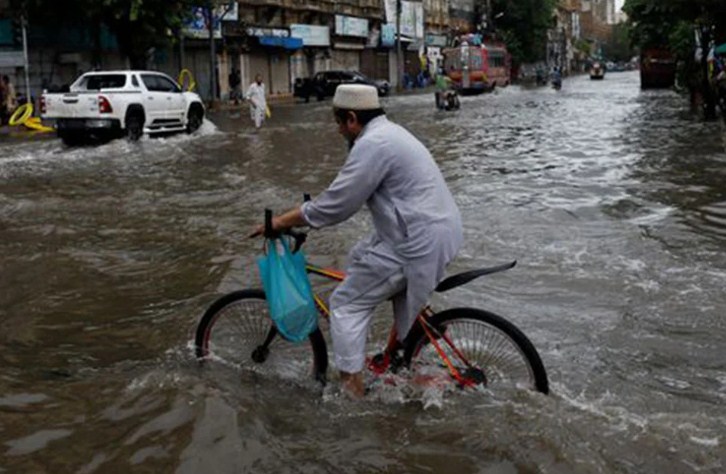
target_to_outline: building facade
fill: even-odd
[[[396,41],[400,37],[406,73],[415,74],[424,68],[434,72],[441,57],[441,49],[452,44],[457,35],[477,31],[476,0],[239,0],[216,10],[213,32],[209,32],[203,7],[190,7],[190,19],[176,36],[175,46],[167,50],[149,50],[147,68],[162,71],[176,77],[182,69],[190,69],[195,79],[198,92],[207,100],[229,97],[229,76],[239,70],[242,88],[249,87],[257,74],[261,75],[271,95],[291,95],[296,79],[310,76],[320,71],[336,69],[358,70],[369,76],[388,80],[395,86],[398,82]],[[29,27],[29,82],[32,95],[38,97],[43,90],[69,84],[81,73],[94,69],[126,69],[129,65],[120,53],[114,37],[109,31],[100,42],[91,40],[89,32],[60,26],[52,31],[40,29],[31,23]],[[0,73],[9,75],[20,91],[25,82],[21,44],[3,44],[0,34]],[[3,6],[8,1],[0,0],[0,31],[3,19],[10,21]],[[397,3],[401,8],[401,32],[396,31]]]

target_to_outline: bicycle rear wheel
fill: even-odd
[[[510,322],[495,314],[482,310],[471,308],[455,308],[435,314],[427,320],[442,336],[437,341],[447,356],[460,372],[473,371],[461,362],[444,338],[448,338],[473,367],[475,373],[483,373],[488,388],[509,387],[521,387],[536,390],[547,395],[549,391],[548,380],[544,366],[534,346],[524,334]],[[418,321],[408,336],[403,361],[414,370],[423,366],[438,366],[443,361]]]
[[[295,344],[286,340],[276,331],[270,317],[264,291],[257,289],[248,289],[230,293],[216,300],[207,310],[197,326],[195,337],[195,354],[200,360],[212,359],[244,368],[280,375],[287,378],[298,378],[311,375],[324,384],[328,361],[326,344],[322,333],[318,327],[309,337],[309,344],[304,342]]]

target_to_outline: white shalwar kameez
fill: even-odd
[[[250,101],[250,109],[251,119],[254,121],[256,128],[260,128],[265,118],[266,110],[267,107],[265,93],[265,88],[264,84],[258,84],[257,82],[253,82],[249,87],[245,97]]]
[[[311,227],[318,228],[332,225],[346,220],[366,204],[371,212],[375,230],[372,234],[358,242],[350,252],[346,278],[336,289],[331,297],[331,331],[335,363],[338,369],[350,373],[362,371],[365,361],[365,345],[368,328],[375,306],[388,299],[392,299],[398,340],[403,340],[412,326],[417,315],[443,276],[447,265],[455,256],[463,240],[460,213],[437,165],[424,145],[405,129],[380,116],[368,123],[357,138],[341,170],[327,190],[302,206],[303,216]]]

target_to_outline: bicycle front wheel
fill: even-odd
[[[548,380],[544,366],[534,346],[524,334],[513,324],[500,316],[486,311],[472,308],[456,308],[437,313],[426,320],[442,336],[436,339],[441,349],[461,373],[483,374],[477,377],[485,383],[488,388],[495,389],[501,387],[521,387],[536,390],[547,395],[549,391]],[[434,366],[443,364],[442,359],[418,321],[407,338],[407,344],[404,354],[404,361],[414,370],[423,366]],[[467,360],[468,366],[456,355],[456,349]]]
[[[319,328],[310,334],[308,343],[292,343],[284,339],[276,330],[270,317],[264,291],[257,289],[249,289],[234,292],[221,297],[212,304],[202,317],[196,329],[195,342],[195,355],[201,360],[211,359],[243,368],[251,369],[290,378],[298,378],[312,375],[318,380],[325,384],[325,375],[328,363],[326,342]]]

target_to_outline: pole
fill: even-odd
[[[180,70],[181,70],[185,69],[186,65],[185,50],[185,34],[183,30],[182,29],[180,36],[180,44],[179,42],[180,48],[179,55],[180,61]]]
[[[399,92],[403,90],[403,59],[401,39],[401,25],[400,20],[402,9],[402,0],[396,0],[396,32],[397,64],[397,89]]]
[[[213,103],[216,98],[216,70],[215,63],[216,61],[214,33],[214,12],[211,0],[208,4],[208,9],[207,13],[208,17],[209,41],[210,51],[210,103]]]
[[[29,64],[28,49],[27,40],[26,19],[24,15],[21,18],[21,22],[23,42],[24,66],[25,78],[26,94],[26,98],[27,104],[31,102],[30,86],[29,77]]]

